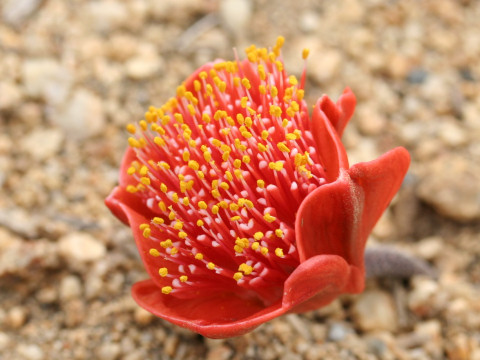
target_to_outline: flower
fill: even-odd
[[[219,61],[204,65],[177,88],[176,95],[160,108],[150,107],[143,120],[126,127],[131,136],[121,167],[120,182],[106,200],[106,204],[117,217],[131,227],[140,254],[150,279],[134,284],[132,294],[139,305],[159,317],[212,338],[224,338],[242,334],[273,318],[286,313],[307,311],[326,305],[342,293],[360,293],[364,287],[364,247],[370,231],[400,186],[409,164],[408,151],[398,147],[375,160],[350,167],[340,137],[354,110],[356,100],[352,92],[347,88],[336,104],[324,95],[316,104],[310,119],[304,97],[305,70],[300,81],[285,72],[280,52],[284,39],[280,37],[271,51],[251,46],[246,51],[247,59],[243,61]]]

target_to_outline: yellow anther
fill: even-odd
[[[298,89],[297,92],[297,99],[300,101],[302,101],[304,97],[304,90],[302,89]]]
[[[182,201],[182,202],[184,206],[188,206],[189,204],[189,199],[188,197],[184,197]]]
[[[237,122],[241,125],[245,124],[244,123],[244,118],[243,114],[239,113],[236,116]]]
[[[248,90],[252,87],[251,86],[250,82],[247,78],[243,78],[241,81],[243,86]]]
[[[158,206],[162,212],[165,212],[167,209],[166,204],[162,201],[161,200],[158,204]]]
[[[297,138],[297,136],[293,133],[287,133],[286,136],[285,136],[287,140],[296,140]]]
[[[269,136],[269,134],[267,130],[263,130],[261,133],[261,136],[263,140],[266,140]]]
[[[269,164],[269,168],[273,170],[280,171],[283,169],[283,162],[281,161],[277,161],[275,162],[270,162]]]
[[[282,127],[286,128],[289,124],[289,121],[287,119],[283,119],[282,123]]]
[[[201,89],[201,82],[197,80],[194,80],[194,88],[196,92],[199,92]]]
[[[210,270],[214,270],[215,268],[215,264],[211,262],[210,262],[205,266]]]
[[[178,234],[179,238],[184,239],[188,236],[186,232],[182,231],[181,230]]]
[[[128,140],[129,145],[132,147],[136,148],[141,147],[140,142],[136,139],[132,137],[129,137]]]
[[[219,193],[218,189],[213,189],[211,192],[212,196],[215,198],[217,198],[221,196],[220,191]]]
[[[243,274],[240,272],[235,272],[233,276],[234,280],[238,281],[243,278]]]
[[[223,143],[219,140],[215,138],[214,137],[211,141],[213,146],[214,145],[216,147],[220,147],[222,144]]]
[[[175,119],[177,123],[182,124],[184,123],[183,115],[180,113],[175,113],[174,115],[174,119]]]
[[[282,72],[283,70],[283,64],[282,62],[277,60],[276,62],[275,60],[275,64],[279,72]]]
[[[143,237],[148,238],[151,236],[151,229],[147,227],[148,228],[143,229]]]
[[[180,276],[179,280],[182,282],[186,282],[188,280],[188,276],[184,275]]]
[[[245,126],[249,128],[251,128],[253,124],[252,118],[248,116],[248,117],[245,118]]]
[[[242,253],[244,250],[244,248],[238,245],[235,245],[234,247],[234,251],[237,253]]]
[[[230,155],[230,151],[227,151],[222,154],[222,158],[224,162],[228,161]]]
[[[131,124],[128,124],[126,127],[126,129],[129,133],[134,134],[136,133],[136,129],[135,125]]]
[[[182,157],[185,162],[189,161],[190,157],[190,154],[188,150],[187,150],[183,152]]]
[[[160,268],[158,272],[160,276],[164,277],[168,275],[168,269],[164,267]]]
[[[150,185],[151,181],[150,178],[146,177],[141,177],[140,180],[141,183],[147,186]]]
[[[140,230],[144,230],[145,228],[149,228],[150,225],[146,223],[142,223],[144,224],[140,224],[139,227]]]
[[[276,229],[275,231],[275,235],[280,238],[283,238],[284,234],[282,230],[280,229]]]
[[[148,170],[147,166],[144,165],[140,168],[139,173],[141,176],[145,176],[148,172]]]
[[[164,223],[164,219],[159,217],[154,217],[152,220],[153,223],[159,225]]]
[[[310,50],[308,48],[304,48],[302,52],[302,57],[304,60],[308,58]]]
[[[246,163],[244,164],[249,164],[251,160],[250,156],[246,155],[245,155],[243,156],[242,157],[242,162]]]
[[[242,247],[243,248],[248,248],[250,244],[247,238],[241,238],[237,237],[235,244]]]
[[[278,91],[277,87],[273,85],[274,86],[271,86],[270,90],[270,94],[272,98],[273,98],[277,97],[278,93]]]
[[[240,103],[242,108],[246,108],[247,107],[248,97],[243,97],[242,96],[241,101]]]
[[[264,247],[262,247],[261,250],[260,250],[263,255],[267,255],[268,253],[268,248]]]
[[[258,242],[253,242],[251,246],[252,250],[256,250],[255,251],[259,249],[260,245]]]
[[[234,167],[238,169],[239,168],[240,168],[242,163],[240,159],[235,159],[233,163]]]
[[[217,215],[219,211],[219,206],[217,205],[213,205],[212,208],[212,214]]]
[[[270,107],[269,111],[270,115],[274,116],[279,117],[282,115],[282,110],[280,106],[276,105],[270,105]]]
[[[127,170],[127,174],[129,175],[131,175],[135,174],[136,170],[132,165],[131,168],[130,166]]]
[[[248,131],[245,131],[241,132],[241,135],[246,138],[247,138],[247,139],[252,137],[252,133],[251,133]]]
[[[275,221],[276,219],[277,218],[273,216],[268,213],[263,216],[263,217],[266,221],[270,223]]]
[[[228,181],[232,181],[233,179],[233,177],[230,171],[226,170],[228,171],[225,171],[225,175]]]
[[[168,189],[166,185],[163,183],[161,183],[160,188],[161,191],[165,193],[166,193]]]
[[[173,227],[176,230],[181,230],[183,227],[183,223],[181,221],[177,220]]]
[[[253,267],[249,265],[245,264],[247,263],[243,263],[239,266],[238,270],[243,272],[246,275],[248,275],[252,273],[253,271]]]
[[[198,171],[197,173],[199,178],[202,179],[204,179],[205,175],[204,175],[203,171]]]
[[[173,290],[171,286],[163,286],[161,290],[163,294],[170,294],[172,290]]]
[[[238,179],[244,178],[243,177],[243,175],[241,170],[239,169],[235,169],[234,172],[235,177]]]
[[[199,260],[203,260],[203,255],[202,253],[198,253],[196,254],[195,255],[195,259]]]
[[[258,241],[262,239],[264,236],[265,235],[261,232],[256,232],[253,237],[254,237],[254,239]]]
[[[288,79],[291,86],[292,84],[293,86],[298,84],[298,80],[297,79],[294,75],[290,75]]]
[[[238,205],[234,203],[230,203],[229,207],[231,211],[236,211],[240,208],[239,207]]]
[[[220,201],[218,204],[221,208],[226,209],[228,209],[228,203],[224,200]]]
[[[223,181],[220,185],[221,188],[225,190],[228,190],[229,188],[229,187],[228,183],[224,182]]]
[[[263,189],[265,186],[265,181],[261,179],[258,179],[257,181],[257,185],[258,187]]]
[[[290,150],[284,142],[279,142],[278,144],[277,142],[277,147],[280,151],[285,152],[290,152]]]
[[[268,146],[264,145],[260,143],[259,144],[258,142],[257,147],[260,152],[266,152],[268,150]]]
[[[178,193],[174,192],[172,195],[172,201],[176,203],[178,203],[179,199]]]
[[[196,225],[200,227],[204,225],[204,222],[203,221],[199,219],[198,221],[197,219]]]
[[[148,128],[147,122],[144,120],[140,120],[139,123],[140,126],[143,131],[146,131]]]
[[[176,93],[178,97],[183,97],[185,95],[186,89],[185,85],[183,84],[179,86],[178,86],[176,90]]]
[[[174,255],[178,253],[179,250],[175,247],[172,247],[170,253],[170,255]]]
[[[201,167],[200,166],[198,162],[194,160],[189,160],[188,162],[188,166],[192,169],[196,171],[197,170]]]
[[[139,183],[136,188],[138,192],[139,191],[144,191],[146,189],[144,185],[140,183]]]
[[[156,249],[152,248],[149,250],[149,254],[154,257],[156,257],[160,256],[160,252]]]
[[[162,138],[157,136],[155,137],[154,138],[154,143],[159,146],[165,146],[166,144],[165,140]]]
[[[266,95],[266,89],[265,85],[259,85],[259,90],[260,94],[264,95],[265,93]]]
[[[172,245],[173,247],[173,243],[171,239],[167,239],[167,240],[160,242],[161,247],[166,249],[167,248],[171,247]]]
[[[266,75],[264,66],[261,63],[259,66],[258,64],[257,70],[258,68],[258,73],[261,80],[265,80],[266,79]]]
[[[285,256],[283,252],[283,249],[279,248],[276,248],[275,251],[275,255],[281,258],[283,258]]]
[[[234,77],[233,79],[233,83],[234,87],[238,87],[241,83],[241,79],[238,77]]]
[[[250,209],[254,207],[253,202],[249,200],[245,200],[245,203],[246,207]]]
[[[229,219],[232,221],[236,221],[241,220],[241,217],[237,215],[238,216],[233,216]]]

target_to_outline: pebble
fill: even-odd
[[[432,236],[423,239],[419,241],[416,249],[416,253],[422,258],[428,260],[432,260],[441,254],[444,248],[444,241],[441,237],[437,236]]]
[[[15,329],[17,329],[23,326],[27,320],[28,313],[26,308],[25,308],[21,306],[15,306],[9,310],[6,317],[6,321],[9,326]]]
[[[408,299],[407,301],[409,309],[414,313],[419,316],[425,316],[429,314],[433,314],[436,310],[436,305],[433,301],[438,293],[439,289],[438,283],[432,279],[420,276],[417,276],[411,279],[412,291],[408,295]]]
[[[386,121],[385,116],[382,116],[377,109],[370,105],[366,105],[364,106],[359,106],[357,110],[356,109],[355,123],[362,134],[369,136],[375,136],[381,134],[381,132],[385,130],[386,125]]]
[[[52,58],[43,58],[39,59],[31,59],[24,61],[22,68],[22,82],[26,94],[31,97],[45,100],[48,104],[57,105],[63,104],[70,92],[73,81],[73,75],[68,69]]]
[[[8,334],[4,332],[0,332],[0,351],[6,349],[9,344],[11,340]]]
[[[300,16],[300,20],[299,24],[300,28],[304,33],[308,34],[313,32],[318,29],[319,25],[321,21],[319,16],[316,12],[310,11],[304,11]]]
[[[131,78],[135,80],[144,80],[154,76],[158,76],[160,74],[163,65],[161,59],[157,55],[141,56],[142,55],[129,59],[125,65],[127,75]]]
[[[13,110],[17,106],[18,106],[22,98],[22,93],[17,85],[10,81],[0,81],[0,94],[3,94],[0,97],[0,111],[5,110]]]
[[[224,0],[220,2],[219,14],[221,22],[223,26],[231,32],[237,38],[241,37],[244,34],[251,19],[252,7],[252,0]]]
[[[380,290],[368,290],[361,294],[356,298],[351,310],[352,312],[352,317],[356,325],[363,331],[377,331],[381,330],[390,331],[396,331],[398,324],[398,317],[393,298],[390,294]]]
[[[58,129],[44,129],[40,128],[34,130],[21,139],[20,147],[33,158],[38,161],[49,159],[59,152],[64,138],[63,133]]]
[[[480,219],[480,167],[477,161],[462,156],[458,154],[452,153],[441,157],[426,165],[425,174],[420,181],[417,191],[419,198],[429,204],[442,215],[460,222],[467,222]]]
[[[95,30],[101,33],[108,33],[128,23],[129,17],[128,9],[124,3],[110,0],[103,0],[99,1],[91,2],[86,6],[81,8],[85,10],[84,15],[85,22]]]
[[[97,351],[97,355],[98,359],[105,360],[114,360],[118,359],[121,353],[121,348],[120,344],[116,343],[108,342],[110,343],[105,343],[100,346]]]
[[[81,296],[83,291],[81,282],[78,276],[73,275],[69,275],[61,279],[60,285],[59,294],[61,300],[64,301],[72,300]]]
[[[30,360],[41,360],[45,359],[45,356],[43,351],[40,347],[40,346],[33,344],[19,344],[17,347],[17,352],[21,359]]]
[[[66,104],[52,113],[51,118],[52,122],[58,126],[64,131],[65,135],[69,139],[81,140],[101,133],[104,129],[106,121],[102,101],[99,97],[87,89],[80,88],[75,91]]]
[[[89,262],[101,259],[106,255],[106,246],[88,233],[76,232],[78,233],[71,233],[59,239],[59,252],[65,259],[67,261]]]
[[[226,360],[230,359],[233,353],[232,349],[229,347],[225,345],[219,345],[221,346],[217,346],[207,352],[206,360]]]
[[[145,326],[150,324],[155,318],[155,316],[146,310],[140,307],[135,308],[134,317],[136,323],[141,326]]]
[[[336,50],[330,49],[329,50],[319,51],[310,54],[309,59],[309,63],[315,64],[315,66],[310,66],[308,70],[307,74],[311,79],[317,83],[321,84],[327,82],[332,79],[337,77],[342,67],[343,58],[340,52]]]
[[[342,322],[333,322],[330,326],[327,332],[327,338],[329,341],[338,342],[344,340],[349,333],[353,333],[353,331],[350,327],[350,326]]]
[[[42,2],[42,0],[6,0],[3,5],[2,18],[6,23],[16,26],[20,25],[32,15],[38,9]]]

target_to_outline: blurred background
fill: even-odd
[[[275,0],[71,0],[0,0],[0,359],[9,359],[284,359],[480,359],[480,26],[480,0],[344,0],[338,1],[306,0],[287,1]],[[177,86],[200,65],[218,58],[233,59],[235,47],[242,58],[244,48],[253,43],[260,47],[272,46],[279,34],[286,38],[283,54],[287,71],[299,76],[303,68],[301,49],[309,47],[306,99],[312,105],[324,92],[336,100],[346,86],[351,87],[359,99],[356,112],[343,138],[351,163],[373,159],[394,146],[406,146],[414,160],[400,192],[375,229],[368,244],[388,244],[428,261],[439,270],[438,280],[418,276],[403,282],[389,279],[370,281],[362,295],[342,297],[327,307],[304,315],[290,315],[274,320],[247,335],[227,340],[209,340],[156,318],[139,308],[129,296],[133,282],[146,278],[129,229],[112,216],[102,202],[117,182],[119,164],[127,144],[126,123],[140,120],[150,104],[158,106],[174,94]]]

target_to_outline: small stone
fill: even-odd
[[[45,304],[49,304],[54,303],[57,299],[58,296],[56,287],[50,286],[48,287],[42,287],[36,294],[36,298],[40,303]]]
[[[338,342],[344,340],[345,338],[349,333],[353,333],[353,330],[344,323],[340,322],[333,322],[330,326],[327,333],[327,339],[330,341]]]
[[[212,349],[207,353],[206,360],[225,360],[230,359],[233,353],[233,350],[226,345],[219,345],[221,346],[217,346]]]
[[[33,344],[19,344],[16,349],[18,354],[20,355],[22,359],[29,360],[41,360],[45,358],[43,350],[37,345]]]
[[[1,351],[7,348],[10,342],[10,338],[8,334],[4,332],[0,332],[0,351]]]
[[[373,136],[378,135],[385,130],[386,122],[385,117],[380,115],[380,114],[377,110],[370,106],[361,106],[357,111],[356,118],[356,124],[362,134],[369,136]]]
[[[320,83],[324,83],[334,78],[337,78],[342,66],[343,62],[343,58],[340,52],[336,50],[326,50],[324,51],[317,51],[311,54],[309,58],[309,62],[316,65],[309,68],[307,75],[311,77],[315,82]]]
[[[138,80],[144,80],[149,78],[158,74],[161,68],[161,63],[159,58],[153,56],[149,58],[139,56],[134,58],[133,58],[126,63],[126,69],[127,75],[133,79]]]
[[[12,82],[8,81],[0,81],[0,110],[11,110],[18,106],[21,100],[22,96],[21,92],[18,86]]]
[[[65,277],[61,280],[60,285],[59,295],[61,300],[66,301],[74,299],[80,297],[82,293],[82,285],[80,279],[76,276],[70,275]]]
[[[179,337],[175,334],[171,334],[173,335],[168,336],[164,342],[163,345],[163,349],[165,354],[171,357],[174,357],[176,353],[179,341]]]
[[[137,324],[143,326],[149,325],[153,320],[155,316],[146,310],[140,307],[139,307],[135,310],[134,314],[134,318]]]
[[[8,311],[6,320],[10,327],[17,329],[23,326],[25,323],[27,319],[27,310],[23,307],[19,306],[15,306]]]
[[[124,3],[110,0],[102,0],[100,1],[91,2],[86,6],[84,7],[86,11],[84,15],[85,19],[94,30],[104,33],[111,32],[117,28],[128,23],[129,19],[129,14],[127,8]]]
[[[427,79],[428,73],[425,69],[421,68],[415,68],[410,71],[407,76],[407,80],[409,83],[416,84],[420,84],[424,82]]]
[[[390,294],[379,290],[369,290],[371,291],[366,291],[357,297],[352,307],[352,316],[356,325],[363,331],[378,331],[382,330],[389,331],[396,331],[398,324],[398,316],[394,304],[394,302]]]
[[[2,17],[5,22],[15,26],[19,25],[23,22],[29,17],[38,9],[42,2],[42,0],[7,0],[3,5]]]
[[[100,98],[88,90],[80,88],[76,90],[65,106],[62,107],[53,112],[51,116],[52,121],[63,130],[68,138],[77,139],[77,140],[100,134],[103,130],[105,125],[105,116],[102,102]]]
[[[465,145],[468,141],[468,139],[464,129],[458,123],[455,119],[447,119],[445,119],[449,121],[445,121],[438,123],[440,124],[439,129],[439,137],[445,145],[452,147],[459,147]]]
[[[299,25],[301,30],[305,33],[311,33],[318,29],[319,25],[321,21],[319,15],[316,13],[309,10],[310,11],[306,11],[300,15],[300,20]]]
[[[56,105],[62,104],[69,95],[73,80],[73,76],[69,70],[54,59],[47,58],[43,59],[26,60],[23,64],[22,69],[22,76],[26,94],[31,97],[43,99],[49,104]],[[63,121],[66,122],[64,117]]]
[[[100,242],[88,233],[82,233],[78,232],[66,235],[59,240],[59,252],[67,261],[72,260],[83,262],[88,262],[98,260],[104,257],[106,253],[106,246]]]
[[[64,139],[63,135],[61,131],[57,129],[35,129],[29,134],[24,137],[21,141],[21,145],[22,149],[26,152],[33,158],[38,161],[45,160],[54,156],[60,149],[62,143]]]
[[[100,346],[97,351],[97,355],[99,359],[106,360],[115,360],[119,358],[121,354],[121,348],[120,344],[116,343],[105,343]]]
[[[219,13],[222,25],[227,29],[232,32],[234,36],[239,37],[244,33],[251,19],[252,5],[251,0],[224,0],[220,2]]]
[[[436,258],[444,249],[444,242],[442,238],[438,236],[433,236],[431,237],[425,238],[419,241],[417,248],[417,254],[424,259],[428,260],[432,260]]]
[[[436,281],[429,278],[419,276],[412,278],[411,282],[413,289],[408,295],[408,306],[410,310],[419,316],[423,316],[434,313],[435,309],[435,305],[434,300],[438,292],[439,287]]]
[[[480,165],[473,159],[467,158],[457,154],[448,154],[427,165],[423,176],[417,189],[417,195],[424,201],[429,204],[442,215],[460,222],[466,222],[480,219]]]

